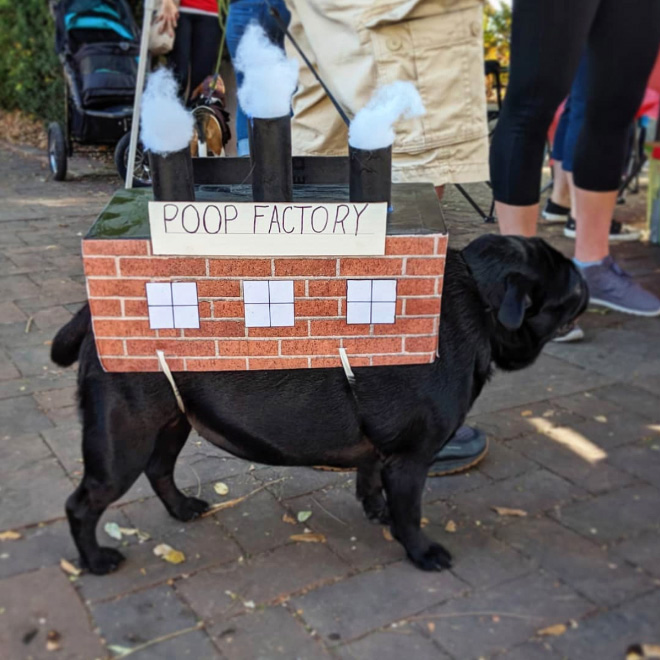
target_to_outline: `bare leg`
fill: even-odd
[[[555,160],[553,163],[553,174],[554,172],[551,200],[556,204],[566,207],[571,207],[571,197],[568,176],[569,173],[565,172],[562,167],[562,162]]]
[[[601,260],[609,254],[609,235],[612,216],[616,205],[617,194],[616,190],[605,192],[594,192],[581,189],[573,185],[574,193],[574,216],[576,220],[576,236],[575,255],[576,259],[582,262],[592,262]]]
[[[518,235],[528,237],[533,237],[536,233],[537,222],[539,211],[539,203],[526,206],[514,206],[500,202],[496,202],[495,206],[501,234],[506,235]]]

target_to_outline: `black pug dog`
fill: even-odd
[[[84,478],[66,503],[66,512],[83,567],[98,575],[114,571],[124,558],[119,551],[98,545],[94,528],[106,508],[124,494],[143,471],[171,516],[183,521],[193,520],[209,506],[204,501],[183,494],[173,482],[174,465],[192,427],[213,444],[245,460],[275,465],[357,467],[357,495],[369,520],[390,525],[393,536],[402,544],[410,560],[422,570],[438,570],[450,566],[451,556],[445,548],[427,538],[420,528],[422,495],[429,466],[434,456],[459,427],[490,376],[493,365],[509,371],[531,365],[559,327],[580,315],[588,304],[588,287],[573,263],[542,240],[488,235],[478,238],[461,251],[448,250],[437,358],[432,364],[355,369],[355,381],[350,384],[342,368],[251,372],[176,373],[175,378],[187,412],[180,412],[166,377],[159,373],[105,373],[98,361],[87,304],[58,333],[52,345],[52,361],[66,367],[79,358],[78,388],[83,425]]]

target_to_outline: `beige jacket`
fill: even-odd
[[[423,117],[399,122],[393,147],[395,180],[429,180],[435,184],[487,180],[487,134],[482,32],[482,0],[405,0],[385,2],[374,0],[287,0],[292,12],[291,31],[348,114],[352,116],[365,104],[378,86],[398,80],[409,80],[416,84],[427,111]],[[294,98],[293,140],[295,153],[337,155],[346,153],[346,128],[322,90],[301,61],[300,86]],[[291,55],[296,52],[287,44]]]

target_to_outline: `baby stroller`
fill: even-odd
[[[125,179],[139,52],[139,40],[138,29],[126,0],[48,0],[56,25],[56,51],[62,63],[66,92],[64,129],[57,121],[50,124],[48,132],[48,146],[49,164],[55,180],[64,180],[67,168],[67,158],[73,154],[74,145],[101,144],[116,144],[115,160],[120,176]],[[147,161],[139,149],[135,171],[137,183],[148,181]]]

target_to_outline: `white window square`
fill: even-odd
[[[269,305],[266,303],[245,303],[245,323],[246,327],[270,327],[271,324],[270,319]]]
[[[396,302],[396,286],[397,284],[396,280],[374,280],[372,290],[372,302]]]
[[[372,302],[372,323],[377,324],[393,324],[395,321],[395,314],[396,302]]]
[[[197,306],[198,302],[197,287],[195,282],[176,282],[172,284],[172,299],[173,305],[192,305]]]
[[[268,281],[243,281],[243,297],[245,303],[269,303],[269,290]]]
[[[294,284],[292,280],[275,280],[271,281],[243,281],[243,293],[245,308],[245,321],[246,327],[286,327],[295,325],[294,300]]]
[[[378,280],[347,280],[347,314],[346,319],[348,324],[368,323],[379,324],[394,324],[396,319],[396,294],[397,280],[376,279]]]
[[[176,304],[173,308],[174,314],[174,327],[183,329],[200,328],[199,311],[197,305],[176,306]]]
[[[370,302],[372,293],[372,280],[348,280],[347,285],[347,300],[353,302]]]
[[[148,310],[149,314],[149,324],[151,329],[174,329],[173,310],[172,306],[149,306]]]
[[[151,282],[146,284],[147,301],[149,306],[153,306],[172,305],[172,290],[170,282],[163,283],[159,282]]]
[[[200,328],[197,291],[196,282],[177,282],[173,283],[151,282],[146,284],[146,289],[150,329],[195,328]]]
[[[294,307],[294,303],[270,303],[270,321],[271,327],[283,327],[294,326],[295,322]]]
[[[367,324],[371,323],[371,302],[347,302],[347,324]]]
[[[293,280],[286,281],[278,280],[278,281],[269,281],[270,296],[269,303],[294,303],[294,289]]]

